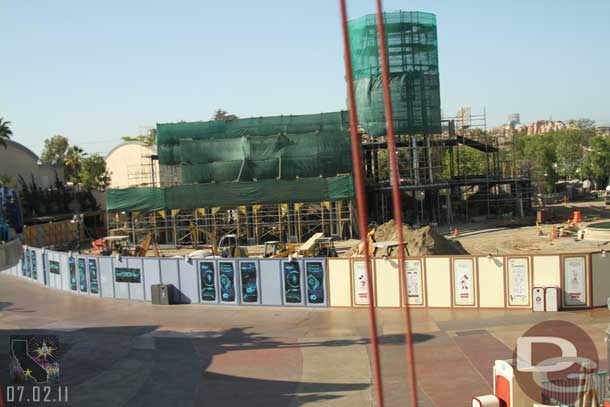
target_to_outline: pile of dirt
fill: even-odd
[[[442,236],[429,226],[425,226],[414,229],[408,225],[403,225],[403,236],[410,256],[437,255],[447,255],[468,254],[459,242],[455,241],[451,241]],[[373,238],[374,242],[393,241],[398,241],[398,237],[394,220],[390,220],[376,228]],[[358,245],[352,249],[352,253],[356,253],[358,249]],[[384,253],[378,253],[377,256],[383,256]]]

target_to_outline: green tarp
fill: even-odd
[[[165,194],[165,190],[161,188],[129,188],[125,189],[109,189],[105,192],[107,211],[110,212],[127,211],[131,212],[136,211],[151,211],[162,210],[166,208]]]
[[[217,207],[234,207],[242,205],[330,201],[353,199],[353,182],[351,176],[338,176],[327,178],[314,177],[294,180],[263,180],[256,182],[224,183],[218,183],[183,185],[166,188],[132,188],[117,190],[110,189],[106,191],[106,206],[108,212],[127,211],[153,211],[167,209],[187,209]]]
[[[397,134],[426,134],[441,133],[441,114],[436,19],[435,14],[399,11],[384,13],[384,17],[390,76],[390,89],[394,119],[394,127]],[[359,124],[370,135],[381,136],[386,134],[384,97],[381,75],[381,61],[379,53],[376,14],[371,14],[349,21],[350,46],[353,68],[354,86]]]
[[[351,155],[348,119],[345,111],[310,115],[282,116],[204,122],[161,124],[157,124],[157,137],[159,160],[160,165],[180,166],[183,184],[199,183],[277,179],[317,177],[328,177],[351,172]]]
[[[266,136],[284,133],[288,134],[292,133],[296,134],[309,132],[342,129],[347,130],[349,126],[349,119],[346,111],[301,115],[289,115],[249,118],[226,121],[221,120],[215,121],[184,122],[161,124],[157,124],[157,145],[177,145],[183,139],[203,140],[209,139],[238,138],[244,136]]]

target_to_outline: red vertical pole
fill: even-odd
[[[371,351],[373,362],[373,373],[378,407],[384,407],[383,392],[381,378],[381,365],[379,355],[379,348],[375,308],[375,300],[370,262],[369,244],[367,239],[368,223],[368,217],[365,192],[365,186],[362,168],[361,145],[357,130],[357,122],[356,103],[353,85],[352,66],[347,18],[346,0],[339,0],[340,6],[342,25],[345,59],[346,76],[349,106],[350,130],[352,153],[352,161],[354,176],[354,180],[357,203],[358,222],[362,246],[364,251],[366,274],[367,272],[369,305],[368,310],[371,346]]]
[[[400,178],[398,173],[397,156],[394,128],[392,105],[390,89],[388,60],[382,0],[376,0],[377,8],[378,46],[380,53],[386,124],[388,143],[388,152],[391,174],[393,206],[394,217],[398,239],[400,257],[399,270],[404,282],[404,287],[406,295],[405,314],[405,341],[407,357],[407,362],[409,382],[411,387],[411,407],[417,406],[417,388],[414,353],[411,332],[411,324],[410,311],[408,303],[408,289],[407,280],[405,272],[405,251],[403,231],[402,210],[400,192]]]

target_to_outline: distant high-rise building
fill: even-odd
[[[520,124],[520,114],[518,113],[512,113],[508,115],[508,123]]]
[[[520,114],[518,113],[512,113],[508,115],[507,127],[511,129],[515,129],[521,122],[520,121]]]

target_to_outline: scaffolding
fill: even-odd
[[[160,187],[145,191],[129,191],[125,195],[106,193],[115,200],[109,207],[116,213],[109,215],[109,228],[132,234],[134,241],[142,233],[154,230],[160,242],[196,245],[201,237],[197,227],[219,236],[235,232],[246,241],[259,244],[267,240],[302,241],[313,233],[321,231],[339,238],[353,237],[354,208],[349,200],[353,195],[348,113],[341,111],[317,114],[281,116],[198,122],[157,124],[157,135]],[[436,17],[429,13],[399,11],[384,14],[390,74],[390,86],[399,168],[400,188],[403,192],[403,219],[410,224],[452,224],[496,216],[524,216],[530,209],[531,188],[529,180],[515,174],[510,158],[487,132],[486,114],[473,115],[470,108],[462,108],[455,117],[441,117]],[[367,181],[371,218],[379,223],[387,221],[391,213],[391,189],[376,15],[367,15],[349,22],[350,52],[353,62],[353,78],[363,155],[362,160]]]
[[[142,152],[139,162],[127,164],[127,171],[128,185],[131,187],[153,187],[158,186],[158,180],[159,176],[157,168],[158,166],[156,162],[157,156],[149,152]]]
[[[108,213],[107,221],[111,235],[128,235],[133,242],[138,242],[152,232],[157,242],[165,244],[197,246],[203,244],[212,244],[210,236],[217,240],[225,234],[235,234],[239,236],[243,244],[256,245],[273,240],[298,243],[304,242],[315,233],[321,232],[336,239],[349,239],[356,235],[353,226],[354,209],[351,201],[342,200],[316,203],[303,203],[260,205],[251,205],[231,207],[200,208],[193,210],[177,209],[173,210],[120,212]]]
[[[499,148],[497,139],[487,132],[486,114],[472,114],[470,108],[462,108],[457,115],[442,118],[443,130],[440,134],[422,135],[398,135],[396,140],[401,188],[404,193],[403,205],[407,222],[414,224],[434,223],[451,225],[457,223],[482,220],[483,218],[525,216],[531,209],[532,188],[529,179],[514,174],[511,156]],[[387,141],[385,135],[376,137],[368,135],[361,131],[365,171],[372,202],[372,217],[382,222],[390,218],[391,211],[389,195],[391,189],[387,160]]]

